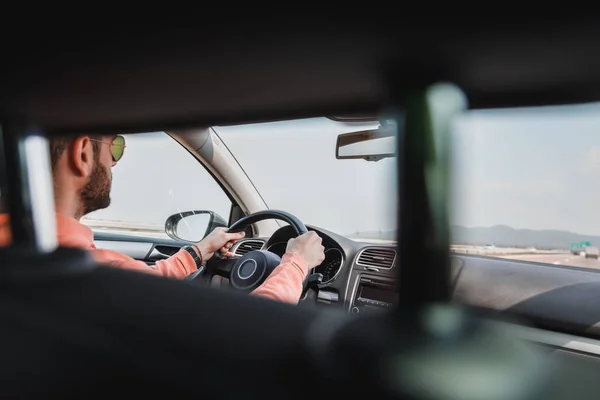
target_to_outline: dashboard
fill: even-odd
[[[395,283],[397,274],[396,246],[392,243],[376,244],[356,241],[323,229],[311,226],[307,226],[308,231],[315,231],[322,239],[322,243],[325,249],[325,260],[311,272],[323,274],[322,282],[314,298],[309,299],[303,298],[301,302],[307,300],[314,301],[321,306],[332,306],[341,307],[353,314],[385,310],[397,302],[398,294]],[[240,240],[232,249],[234,255],[241,256],[250,250],[267,250],[281,257],[285,254],[288,241],[297,235],[291,226],[287,225],[277,230],[270,238],[249,238]]]
[[[325,246],[325,258],[322,264],[316,267],[314,271],[316,273],[321,273],[323,276],[322,284],[327,284],[332,282],[338,275],[344,265],[344,255],[341,249],[336,246],[327,247]],[[287,241],[273,243],[266,248],[266,250],[271,251],[281,257],[286,253]]]

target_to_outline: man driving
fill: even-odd
[[[217,228],[198,243],[183,248],[167,259],[158,261],[152,266],[115,251],[96,248],[93,241],[93,231],[79,221],[82,217],[94,211],[106,208],[110,205],[112,177],[110,169],[116,165],[123,155],[126,146],[124,136],[82,136],[49,139],[50,154],[54,191],[58,242],[60,246],[85,248],[90,250],[92,255],[97,262],[123,268],[131,269],[177,279],[183,279],[194,272],[218,251],[224,256],[232,256],[229,249],[240,239],[244,237],[244,232],[234,233],[227,233],[226,228]],[[275,300],[295,304],[299,301],[302,291],[302,283],[309,270],[319,265],[324,259],[324,249],[321,238],[312,231],[289,241],[284,255],[279,265],[262,284],[251,293]],[[10,223],[8,214],[1,214],[0,219],[0,245],[4,246],[10,243]]]

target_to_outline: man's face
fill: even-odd
[[[104,136],[100,139],[102,142],[94,142],[94,166],[91,174],[87,182],[81,190],[81,202],[83,209],[83,216],[94,211],[107,208],[110,204],[111,200],[110,195],[112,180],[112,176],[111,167],[117,164],[113,161],[110,149],[110,144],[114,137],[110,136]]]

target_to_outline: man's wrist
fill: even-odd
[[[192,258],[195,264],[197,269],[201,269],[202,268],[204,264],[204,260],[203,260],[201,255],[197,250],[194,245],[186,245],[181,249],[186,251]]]
[[[197,244],[193,244],[192,247],[203,261],[203,262],[207,261],[207,257],[206,259],[205,257],[207,253],[203,245],[202,247],[202,243],[195,243]]]
[[[297,266],[302,272],[304,276],[307,276],[310,270],[306,261],[303,256],[296,252],[291,251],[287,251],[282,258],[282,262],[287,261],[291,262]]]

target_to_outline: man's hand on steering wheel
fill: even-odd
[[[229,288],[250,293],[261,285],[281,263],[282,257],[267,250],[255,250],[247,252],[239,257],[233,257],[230,250],[235,243],[245,236],[243,231],[256,222],[268,219],[276,219],[286,221],[295,232],[297,237],[288,242],[287,253],[293,253],[297,255],[305,275],[302,285],[308,284],[308,272],[322,263],[325,257],[321,237],[313,231],[309,232],[306,226],[298,218],[291,214],[280,210],[264,210],[246,216],[235,222],[228,228],[217,228],[195,246],[200,250],[203,261],[211,260],[206,263],[206,267],[188,276],[187,280],[203,282],[210,282],[214,276],[220,276],[227,279]],[[212,257],[218,250],[222,257]],[[297,288],[296,281],[293,288]]]
[[[322,263],[325,259],[324,248],[322,245],[322,239],[315,231],[309,231],[309,232],[289,240],[285,252],[298,254],[305,262],[306,267],[305,274],[308,274],[309,271]]]
[[[227,228],[220,227],[213,230],[212,232],[196,245],[201,254],[203,261],[208,261],[213,256],[216,251],[220,251],[223,257],[233,257],[233,255],[230,251],[231,248],[237,241],[245,236],[245,232],[227,233]]]

